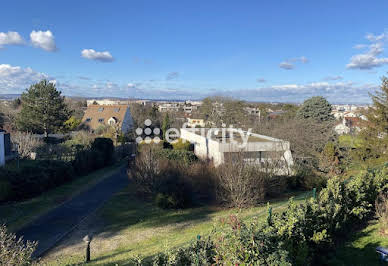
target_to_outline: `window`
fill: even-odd
[[[103,123],[104,122],[104,118],[102,118],[98,119],[99,124],[100,123]]]
[[[116,108],[115,107],[114,112],[118,113],[120,110],[120,108]]]
[[[98,112],[103,112],[104,108],[103,107],[99,107],[98,110]]]
[[[91,118],[85,118],[87,119],[84,121],[89,122],[93,119]]]

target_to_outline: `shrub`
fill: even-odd
[[[1,180],[0,178],[0,202],[4,201],[11,196],[13,192],[12,193],[12,188],[10,182],[7,180]]]
[[[198,160],[198,159],[194,153],[190,151],[182,150],[161,149],[156,152],[156,155],[160,157],[168,160],[172,160],[182,162],[186,164],[190,164]]]
[[[169,163],[160,173],[157,179],[157,184],[156,188],[158,195],[162,195],[164,196],[159,196],[159,200],[157,202],[160,207],[177,209],[178,208],[184,208],[189,207],[192,203],[192,197],[193,193],[191,184],[189,179],[184,175],[185,169],[173,164]]]
[[[181,248],[175,250],[169,251],[165,253],[161,253],[154,257],[153,262],[153,266],[163,266],[172,265],[176,266],[187,265],[214,265],[216,261],[214,259],[216,254],[215,251],[215,246],[213,242],[210,238],[204,239],[206,240],[197,239],[197,241],[190,243],[189,247]]]
[[[193,145],[188,141],[184,140],[180,138],[177,141],[172,143],[173,149],[176,150],[193,151]]]
[[[30,163],[25,165],[22,162],[19,169],[5,169],[0,174],[0,180],[6,180],[11,186],[12,193],[8,195],[7,199],[18,200],[30,198],[40,194],[49,189],[60,185],[71,180],[73,177],[73,169],[69,163],[58,161],[31,161]]]
[[[32,261],[31,257],[37,246],[37,242],[32,242],[28,241],[25,243],[22,238],[17,238],[15,234],[9,233],[4,225],[0,225],[0,265],[30,265]]]
[[[374,206],[378,193],[382,193],[384,199],[378,199],[377,212],[386,222],[387,212],[386,197],[388,190],[388,165],[363,173],[347,180],[342,180],[337,177],[329,180],[326,188],[323,188],[316,199],[310,199],[302,204],[296,204],[291,197],[285,211],[268,216],[266,223],[255,222],[248,224],[242,222],[235,216],[222,220],[209,237],[207,248],[202,250],[202,254],[208,254],[204,257],[207,264],[229,265],[326,265],[324,254],[334,247],[338,238],[351,230],[351,226],[362,222],[373,216]],[[202,265],[196,262],[196,257],[190,255],[190,247],[161,254],[154,259],[154,265],[177,265],[175,259],[179,258],[180,265]]]
[[[114,154],[114,149],[113,142],[111,139],[105,138],[96,138],[93,142],[91,146],[91,150],[96,152],[100,153],[101,156],[104,162],[104,165],[108,165],[112,163],[113,162]]]
[[[155,203],[159,206],[165,208],[184,208],[196,203],[208,202],[214,199],[215,189],[214,167],[213,166],[197,162],[190,164],[183,164],[178,161],[165,159],[157,156],[159,149],[149,149],[148,151],[144,150],[137,157],[133,168],[128,173],[129,177],[136,186],[137,193],[148,198],[154,198]]]

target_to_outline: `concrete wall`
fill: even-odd
[[[224,143],[205,137],[206,129],[196,129],[197,134],[189,130],[192,129],[181,129],[181,138],[189,141],[194,144],[194,152],[199,158],[212,160],[215,166],[218,166],[225,162],[225,153],[248,152],[254,152],[258,151],[267,152],[278,152],[284,155],[278,159],[285,161],[286,169],[281,170],[284,174],[286,172],[291,173],[291,167],[293,164],[293,160],[290,148],[290,143],[279,139],[252,133],[249,135],[261,138],[266,141],[248,142],[245,147],[239,147],[238,145],[231,143]],[[258,159],[256,163],[261,163]],[[201,137],[201,131],[203,132]],[[271,160],[267,158],[266,160]]]
[[[5,164],[5,148],[4,137],[4,133],[2,132],[0,132],[0,166],[6,165]]]

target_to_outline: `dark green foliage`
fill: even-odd
[[[71,164],[60,161],[36,161],[27,165],[21,164],[21,168],[4,168],[0,173],[0,179],[2,182],[6,182],[10,185],[11,191],[8,191],[8,196],[4,200],[20,200],[29,198],[38,195],[47,190],[60,185],[71,180],[74,176]]]
[[[114,148],[112,140],[107,138],[97,138],[91,143],[91,149],[81,150],[77,153],[73,162],[73,166],[75,171],[78,175],[83,175],[95,170],[102,168],[111,164],[114,160]]]
[[[167,112],[166,115],[165,114],[162,124],[163,141],[164,139],[165,141],[165,135],[168,129],[171,127],[169,115]]]
[[[153,265],[158,266],[171,266],[196,265],[201,266],[210,265],[214,265],[216,261],[214,259],[216,254],[214,249],[215,247],[214,243],[208,238],[204,240],[197,239],[197,241],[193,242],[187,247],[172,251],[166,254],[161,253],[154,257],[153,261]]]
[[[21,200],[30,198],[39,195],[48,190],[70,181],[77,176],[89,174],[91,172],[109,165],[114,161],[114,148],[111,140],[101,138],[92,143],[92,148],[88,149],[78,149],[75,158],[72,162],[66,162],[58,160],[39,160],[33,161],[29,160],[20,162],[20,168],[14,167],[5,167],[0,172],[0,201],[15,200]]]
[[[307,99],[299,109],[296,114],[296,116],[300,119],[312,119],[316,121],[322,122],[323,121],[333,121],[334,119],[333,115],[331,113],[332,109],[331,105],[324,97],[320,96],[316,96],[309,99]]]
[[[21,98],[22,104],[21,103],[22,109],[18,116],[16,121],[18,129],[35,133],[45,133],[45,135],[56,132],[63,127],[64,122],[70,118],[70,112],[61,94],[61,92],[56,89],[54,84],[46,80],[42,80],[41,82],[33,85],[22,94]]]
[[[182,175],[181,169],[174,167],[170,167],[163,169],[158,178],[156,187],[157,194],[155,200],[156,204],[160,207],[165,208],[171,208],[176,209],[181,208],[185,208],[189,207],[192,203],[192,197],[193,193],[191,185],[189,179]]]
[[[104,162],[104,165],[108,165],[112,163],[114,158],[114,149],[113,142],[111,139],[107,138],[96,138],[92,144],[91,146],[91,150],[96,152],[100,153],[102,158]]]
[[[296,204],[291,198],[285,211],[272,214],[271,218],[264,222],[255,222],[248,224],[241,222],[236,216],[232,216],[228,219],[222,220],[212,233],[207,241],[208,245],[200,254],[207,254],[200,260],[211,264],[224,265],[326,265],[326,259],[324,255],[334,248],[338,238],[344,238],[356,225],[373,217],[374,209],[374,204],[379,193],[386,193],[388,189],[388,165],[362,173],[350,179],[344,181],[337,177],[330,179],[326,188],[322,189],[316,200],[311,198],[302,204]],[[159,254],[154,261],[154,265],[177,265],[174,259],[178,257],[184,260],[181,265],[207,265],[195,262],[196,257],[192,255],[192,245],[187,248],[163,254]]]
[[[169,160],[179,161],[188,164],[192,163],[198,160],[198,159],[195,154],[191,151],[182,150],[168,149],[162,149],[156,152],[157,157],[158,156]]]
[[[371,96],[373,103],[373,108],[369,108],[366,114],[368,121],[363,123],[364,129],[360,132],[359,137],[362,144],[353,153],[356,160],[361,164],[368,167],[384,162],[388,161],[387,151],[388,147],[388,77],[382,77],[382,84],[379,89],[375,94]]]

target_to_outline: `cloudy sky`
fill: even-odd
[[[342,1],[338,0],[312,1],[249,0],[241,1],[227,0],[109,1],[33,1],[20,1],[3,1],[1,5],[0,28],[0,94],[20,93],[36,81],[45,78],[53,81],[64,95],[81,96],[109,96],[163,99],[196,99],[211,95],[225,95],[253,101],[273,101],[298,102],[315,95],[325,96],[333,103],[363,103],[369,101],[368,92],[372,92],[380,85],[380,77],[388,72],[388,15],[388,0],[364,1]]]

